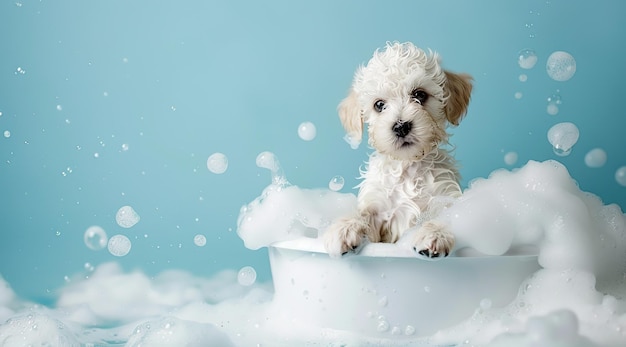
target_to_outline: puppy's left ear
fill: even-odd
[[[446,117],[449,122],[454,125],[458,125],[463,116],[466,114],[470,99],[472,88],[472,83],[473,78],[468,74],[458,74],[447,71],[444,70],[447,80],[444,88],[447,92],[448,97],[445,109]]]

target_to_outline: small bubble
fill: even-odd
[[[341,176],[338,175],[333,177],[332,178],[329,183],[329,189],[333,191],[338,191],[342,189],[344,185],[344,178]]]
[[[504,159],[505,164],[509,165],[513,165],[517,162],[518,158],[518,154],[515,152],[509,152],[505,154]]]
[[[526,82],[528,77],[527,76],[526,74],[520,74],[519,77],[519,81],[522,82]]]
[[[140,221],[140,216],[136,212],[131,206],[123,206],[117,211],[116,216],[116,221],[118,225],[124,228],[130,228]]]
[[[619,184],[622,186],[626,187],[626,166],[621,166],[623,167],[618,168],[615,173],[615,178],[618,184]]]
[[[122,145],[122,151],[128,151],[129,149],[129,145],[125,143],[123,144]]]
[[[564,123],[559,123],[550,128],[547,135],[549,142],[553,145],[554,153],[560,156],[566,156],[570,154],[572,148],[578,140],[579,136],[579,131],[575,124],[568,122],[562,122]]]
[[[415,329],[413,326],[409,325],[407,325],[404,330],[404,334],[408,336],[413,335],[414,335],[416,330]]]
[[[550,78],[556,81],[566,81],[572,78],[576,71],[576,62],[573,56],[567,52],[561,51],[554,51],[548,58],[546,65],[546,70]]]
[[[228,166],[228,158],[224,154],[217,152],[209,156],[207,160],[207,167],[210,172],[217,174],[222,174],[227,170]]]
[[[124,256],[128,254],[131,248],[131,242],[129,238],[124,235],[119,234],[111,237],[108,242],[108,249],[111,254],[115,256],[120,257]]]
[[[515,99],[519,99],[518,100],[522,98],[523,96],[524,95],[520,92],[516,92],[514,95]]]
[[[62,105],[58,104],[57,106],[56,104],[56,108],[58,111],[62,111],[63,108]]]
[[[518,63],[521,68],[526,69],[532,69],[535,65],[536,64],[538,59],[536,54],[534,50],[530,49],[523,49],[525,50],[521,50],[518,54]]]
[[[240,285],[246,286],[250,286],[255,283],[257,275],[256,271],[253,267],[249,266],[245,266],[239,270],[237,278]]]
[[[378,306],[382,307],[386,307],[388,304],[388,300],[387,296],[384,296],[380,298],[378,302]]]
[[[301,139],[306,141],[310,141],[314,139],[316,136],[316,128],[314,124],[310,122],[304,122],[299,125],[298,130],[298,134]]]
[[[89,272],[93,272],[94,271],[94,267],[91,263],[87,262],[85,263],[84,264],[84,269]]]
[[[480,308],[484,310],[487,310],[491,308],[492,306],[492,301],[489,299],[484,299],[480,301]]]
[[[57,230],[55,233],[56,236],[61,236],[61,232]]]
[[[197,246],[202,247],[206,245],[206,241],[207,241],[205,236],[201,234],[198,234],[194,236],[194,244]]]
[[[377,331],[380,332],[385,332],[389,330],[389,323],[385,320],[380,320],[378,323],[377,327]]]
[[[93,155],[94,158],[99,158],[99,156],[100,156],[98,152],[95,152]]]
[[[587,166],[591,168],[598,168],[604,166],[607,160],[607,155],[605,151],[603,149],[599,148],[595,148],[591,150],[585,155],[584,161]]]
[[[547,98],[547,113],[551,115],[554,115],[558,114],[559,110],[559,106],[562,103],[561,98],[559,94],[554,94]]]
[[[431,289],[429,286],[424,286],[424,288],[423,288],[426,293],[430,293]]]
[[[91,226],[85,231],[84,236],[84,242],[89,249],[96,250],[100,250],[107,246],[108,238],[106,232],[99,226]]]
[[[5,130],[4,132],[4,136],[5,138],[9,138],[11,136],[11,132],[9,130]]]

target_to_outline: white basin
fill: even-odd
[[[274,306],[293,323],[324,328],[343,330],[373,337],[400,338],[427,336],[466,320],[479,307],[502,307],[510,303],[516,296],[523,280],[539,269],[536,253],[532,250],[520,251],[501,256],[484,256],[475,254],[455,255],[436,261],[429,261],[416,258],[413,253],[391,244],[369,244],[357,255],[346,256],[340,259],[330,258],[317,240],[304,238],[276,243],[269,247],[269,255],[275,290]]]

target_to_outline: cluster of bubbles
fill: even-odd
[[[244,266],[246,267],[241,268],[238,273],[237,276],[238,283],[243,286],[249,286],[253,285],[256,281],[257,275],[256,271],[253,267],[249,266]]]
[[[301,139],[305,141],[309,141],[313,140],[316,136],[316,128],[314,124],[310,122],[304,122],[299,125],[298,130],[298,134]]]
[[[119,226],[125,228],[130,228],[134,226],[134,225],[140,221],[140,217],[134,209],[130,206],[123,206],[117,211],[116,216],[116,221]]]
[[[570,154],[572,148],[578,140],[579,136],[579,131],[576,125],[570,122],[563,122],[557,124],[550,128],[547,135],[550,143],[553,147],[554,153],[560,156],[566,156]]]
[[[222,153],[216,152],[209,156],[207,160],[207,167],[210,172],[217,174],[222,174],[227,170],[228,166],[228,158]]]

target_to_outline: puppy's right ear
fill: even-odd
[[[348,141],[354,149],[361,142],[363,130],[363,119],[361,115],[361,111],[359,107],[356,93],[351,88],[349,95],[339,104],[338,109],[339,118],[349,138]]]

